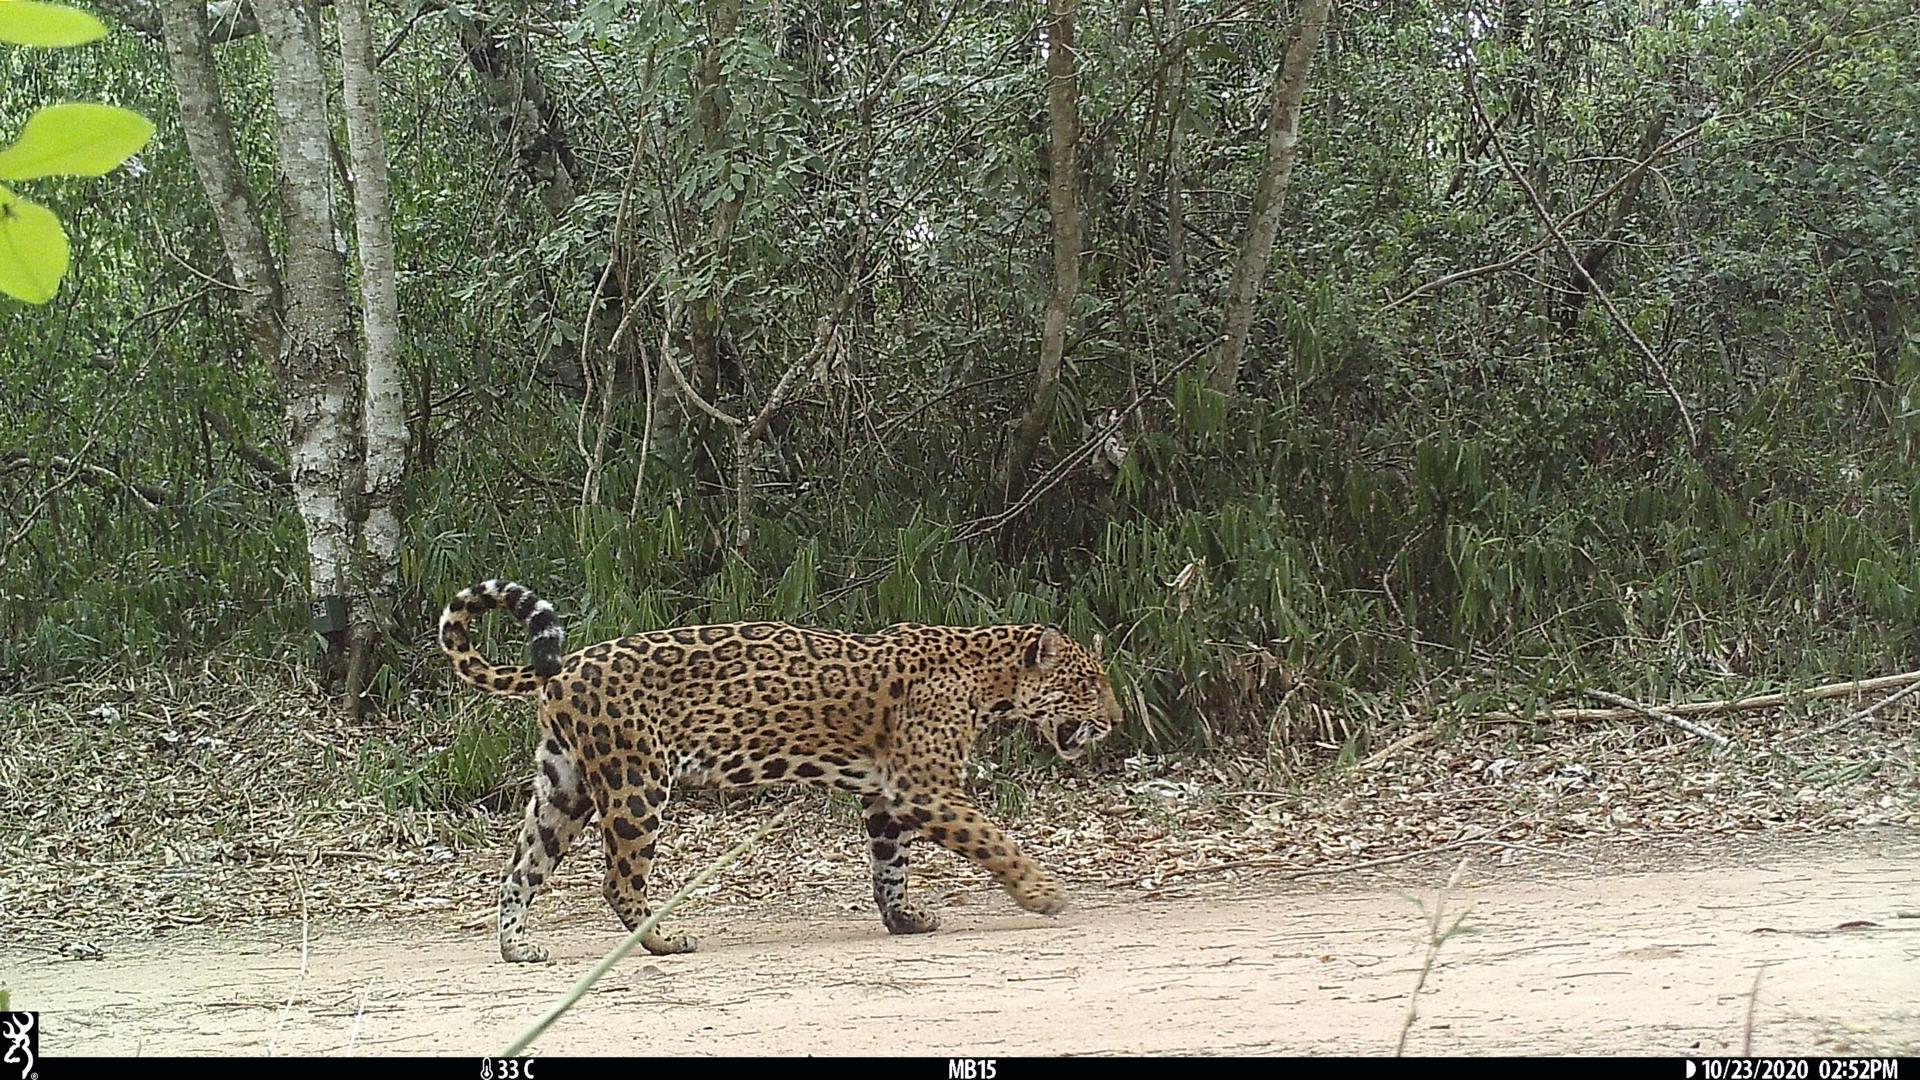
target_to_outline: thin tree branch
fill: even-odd
[[[682,370],[673,350],[671,336],[682,308],[678,302],[669,299],[666,316],[663,321],[661,347],[662,359],[672,375],[678,387],[700,409],[713,419],[731,428],[742,427],[742,421],[721,410],[707,401],[692,387]]]
[[[963,383],[946,388],[905,413],[884,422],[876,429],[875,436],[884,438],[886,434],[906,422],[920,415],[939,402],[959,393],[1023,377],[1028,373],[1022,370],[1016,370]]]
[[[76,460],[63,455],[51,454],[45,460],[54,469],[78,473],[77,479],[94,486],[116,486],[126,491],[145,510],[151,512],[179,503],[176,495],[156,485],[127,477],[102,465]],[[17,451],[4,458],[5,463],[11,467],[30,466],[34,461],[29,455]]]
[[[1759,108],[1785,77],[1822,52],[1822,39],[1815,39],[1802,47],[1793,57],[1766,75],[1745,98],[1751,103],[1746,108],[1707,117],[1671,137],[1575,210],[1562,217],[1559,222],[1562,229],[1570,226],[1607,201],[1613,194],[1656,161],[1669,155],[1696,136],[1709,124],[1723,124],[1747,115]],[[1502,260],[1447,274],[1416,287],[1386,305],[1382,310],[1391,310],[1454,283],[1502,271],[1522,263],[1552,242],[1550,236]],[[1911,20],[1916,16],[1907,16],[1862,28],[1843,36],[1848,39]]]
[[[863,279],[869,239],[869,216],[871,156],[863,164],[861,185],[857,207],[858,225],[851,253],[852,258],[834,308],[816,322],[814,342],[810,350],[787,369],[744,434],[745,445],[750,445],[763,437],[771,418],[783,403],[802,373],[818,362],[834,339],[838,327],[850,310],[859,285]]]
[[[1577,249],[1568,238],[1537,191],[1513,161],[1500,138],[1495,134],[1489,141],[1510,178],[1524,191],[1537,217],[1564,251],[1574,267],[1617,326],[1643,356],[1676,405],[1688,435],[1690,447],[1696,451],[1700,448],[1700,433],[1689,408],[1663,363],[1623,316],[1608,293],[1586,268]],[[1478,120],[1491,132],[1493,126],[1484,109],[1477,91],[1477,73],[1470,73],[1468,89],[1471,106]]]
[[[34,506],[20,517],[20,525],[0,543],[0,565],[9,556],[11,552],[32,530],[40,516],[51,503],[55,496],[81,478],[83,469],[75,468],[68,471],[65,476],[44,488]],[[84,457],[98,440],[103,429],[96,423],[92,427],[85,443],[79,451],[79,456]]]
[[[239,437],[225,418],[202,409],[199,414],[205,422],[229,447],[240,460],[268,479],[279,489],[291,489],[291,478],[286,467],[266,452]]]
[[[1174,378],[1220,344],[1221,338],[1213,338],[1168,370],[1150,386],[1138,394],[1122,409],[1116,411],[1108,424],[1057,462],[1051,469],[1025,491],[1018,501],[999,513],[967,523],[949,542],[962,542],[997,531],[1030,508],[1045,494],[1064,480],[1071,470],[1089,458],[1115,433],[1142,403],[1158,392]]]
[[[211,44],[218,45],[251,37],[259,33],[258,21],[246,0],[215,0],[205,6]],[[93,0],[93,5],[130,29],[150,39],[159,40],[162,35],[163,20],[158,5],[150,0]],[[333,0],[312,0],[316,7],[332,7]]]
[[[1913,682],[1866,708],[1851,713],[1840,720],[1811,731],[1794,736],[1784,741],[1788,745],[1819,737],[1869,718],[1898,702],[1920,691],[1920,682]]]

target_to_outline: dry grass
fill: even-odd
[[[92,943],[147,939],[190,924],[289,922],[328,919],[420,915],[450,926],[487,925],[512,821],[479,807],[453,812],[392,811],[356,787],[356,749],[399,725],[354,727],[319,708],[296,674],[255,664],[180,678],[152,675],[0,704],[0,788],[18,796],[0,802],[0,938],[31,951],[82,956]],[[1285,787],[1250,760],[1108,756],[1090,766],[1026,775],[989,774],[979,788],[983,803],[1023,791],[1010,828],[1032,853],[1074,883],[1103,882],[1155,895],[1256,872],[1336,872],[1358,864],[1418,866],[1462,847],[1578,869],[1573,843],[1684,838],[1708,845],[1742,833],[1814,833],[1866,825],[1920,824],[1916,709],[1903,707],[1794,745],[1797,764],[1771,754],[1711,754],[1696,741],[1655,724],[1536,729],[1541,737],[1488,729],[1432,741],[1366,770],[1324,768]],[[864,841],[851,803],[813,791],[748,794],[686,793],[671,809],[654,891],[664,897],[750,830],[772,803],[795,803],[790,828],[749,853],[728,877],[699,891],[711,908],[784,903],[866,910]],[[560,905],[599,905],[600,862],[591,833],[556,878]],[[1754,713],[1721,720],[1723,732],[1750,747],[1817,729],[1824,715],[1789,723],[1783,713]],[[916,860],[917,887],[961,901],[985,879],[952,857],[932,853]]]

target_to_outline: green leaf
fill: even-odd
[[[19,181],[59,175],[97,177],[113,169],[146,144],[155,128],[141,115],[119,107],[90,103],[68,103],[41,108],[29,119],[18,141],[0,152],[0,179]],[[1,9],[30,0],[0,0]]]
[[[44,304],[54,296],[69,263],[69,247],[67,237],[58,219],[52,211],[0,187],[0,292],[30,303]],[[19,0],[0,0],[3,4]]]
[[[30,0],[0,0],[0,41],[18,45],[42,47],[64,47],[85,44],[105,36],[107,29],[100,21],[87,13],[63,6]]]

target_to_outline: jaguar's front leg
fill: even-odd
[[[1049,872],[1020,851],[1017,845],[962,793],[948,790],[917,791],[907,796],[896,814],[932,841],[977,864],[990,873],[1023,909],[1042,914],[1056,915],[1066,907],[1064,892]]]

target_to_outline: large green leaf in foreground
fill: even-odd
[[[65,47],[85,44],[105,36],[106,28],[99,20],[84,12],[59,5],[38,2],[34,0],[0,0],[0,42],[37,47]]]
[[[52,211],[0,187],[0,292],[31,303],[45,303],[53,297],[69,263],[69,244],[62,226]]]
[[[41,108],[29,119],[17,142],[0,151],[0,180],[20,181],[59,175],[97,177],[113,169],[146,144],[155,129],[147,119],[126,109],[95,103],[67,103]],[[0,10],[9,4],[25,0],[0,0]]]

